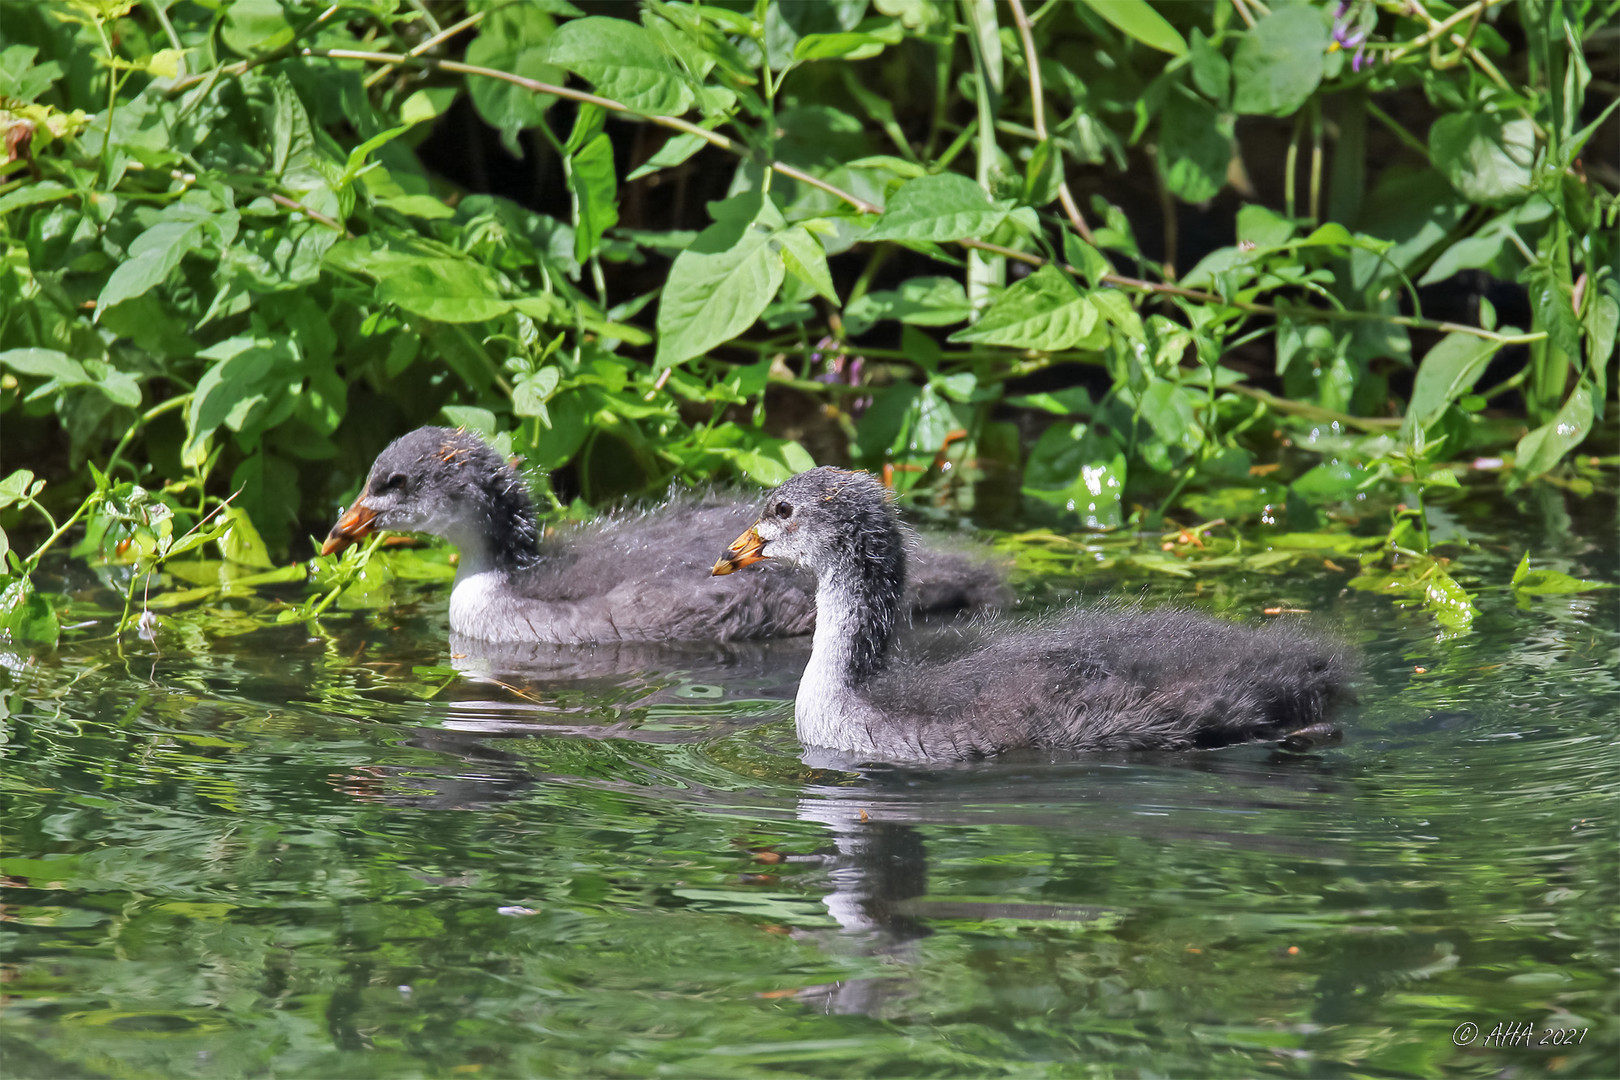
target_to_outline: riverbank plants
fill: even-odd
[[[1467,536],[1432,524],[1433,511],[1481,489],[1613,491],[1613,366],[1620,311],[1613,5],[1593,2],[1230,2],[847,0],[824,3],[483,3],[72,0],[8,6],[0,58],[0,446],[0,543],[10,576],[0,623],[12,640],[54,640],[61,602],[35,589],[41,559],[73,532],[76,555],[118,571],[129,627],[153,609],[149,581],[179,604],[289,578],[386,439],[425,421],[478,428],[532,467],[542,500],[559,515],[713,479],[770,485],[821,460],[872,468],[906,500],[1002,523],[1039,521],[1006,541],[1034,562],[1095,532],[1128,535],[1136,556],[1180,573],[1230,554],[1260,568],[1280,550],[1355,562],[1352,583],[1425,605],[1450,633],[1467,630],[1472,598],[1453,572]],[[220,558],[214,579],[162,573],[206,550]],[[326,588],[288,615],[316,618],[334,599]],[[1524,566],[1520,588],[1577,587],[1540,577]],[[319,575],[363,576],[364,554]]]

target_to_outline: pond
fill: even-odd
[[[1505,586],[1521,554],[1575,576],[1616,581],[1615,501],[1545,494],[1513,503],[1472,500],[1452,531],[1472,538],[1479,611],[1471,633],[1440,633],[1431,615],[1352,588],[1320,559],[1182,578],[1114,566],[1020,581],[1024,607],[1126,596],[1260,622],[1267,607],[1299,608],[1361,652],[1360,700],[1342,713],[1343,744],[1299,755],[1257,747],[921,769],[843,767],[806,758],[792,733],[791,697],[808,645],[527,651],[447,640],[443,582],[398,580],[370,607],[279,626],[267,614],[301,592],[259,593],[166,612],[153,638],[107,639],[117,572],[58,568],[75,603],[56,651],[0,653],[4,741],[4,1065],[6,1077],[1017,1076],[1603,1076],[1617,1071],[1618,591],[1519,599]]]

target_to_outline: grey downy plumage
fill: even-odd
[[[767,496],[757,522],[723,555],[712,571],[721,576],[765,558],[792,563],[815,573],[817,618],[813,647],[796,699],[797,734],[805,744],[888,760],[962,760],[1014,750],[1059,751],[1186,749],[1260,740],[1282,740],[1304,730],[1329,739],[1336,733],[1324,721],[1333,702],[1346,694],[1350,669],[1343,648],[1287,626],[1254,629],[1183,610],[1072,610],[1033,623],[992,623],[979,627],[979,644],[946,661],[894,655],[893,642],[908,566],[903,529],[883,487],[869,474],[821,467],[788,480]]]
[[[436,534],[458,547],[460,559],[450,604],[450,627],[457,633],[488,641],[592,642],[682,640],[747,640],[809,633],[815,622],[814,579],[793,567],[779,566],[753,577],[741,590],[709,577],[711,554],[752,521],[755,500],[713,493],[678,498],[650,509],[624,512],[541,536],[527,484],[517,468],[475,434],[451,428],[423,427],[395,440],[377,457],[361,495],[333,528],[322,551],[331,552],[377,529]],[[913,580],[900,603],[907,612],[942,612],[998,604],[1007,595],[1002,570],[990,560],[947,543],[922,543]]]

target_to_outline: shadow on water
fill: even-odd
[[[0,995],[6,1076],[762,1075],[1612,1075],[1616,1061],[1620,685],[1615,591],[1520,601],[1483,587],[1474,632],[1446,637],[1426,617],[1309,574],[1208,582],[1113,582],[1148,603],[1182,600],[1241,617],[1286,594],[1357,644],[1365,672],[1343,745],[1301,755],[1252,746],[1203,753],[996,761],[939,769],[878,767],[804,751],[792,737],[791,698],[808,645],[502,649],[443,637],[443,597],[435,593],[312,631],[255,617],[249,600],[170,619],[158,641],[114,648],[85,634],[47,655],[2,654],[4,948]],[[1614,579],[1612,529],[1552,552],[1567,572]],[[1504,582],[1523,541],[1512,535],[1473,561]],[[1531,1045],[1490,1037],[1498,1023],[1531,1024]],[[953,628],[921,627],[921,647],[949,648]]]

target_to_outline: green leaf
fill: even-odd
[[[759,193],[743,193],[715,205],[717,221],[706,229],[674,260],[661,300],[657,319],[658,339],[655,368],[669,368],[735,337],[754,323],[781,285],[785,271],[782,259],[760,219],[776,212],[766,203],[755,217],[744,219],[743,215],[759,204]]]
[[[1044,207],[1059,197],[1061,187],[1064,181],[1064,170],[1061,150],[1054,139],[1046,139],[1039,142],[1033,150],[1026,167],[1021,201],[1028,207]]]
[[[1473,597],[1464,589],[1437,563],[1433,565],[1433,573],[1427,580],[1423,596],[1424,607],[1432,613],[1443,628],[1456,631],[1465,631],[1469,629],[1477,612],[1472,603]]]
[[[115,269],[98,297],[95,313],[97,319],[106,308],[140,295],[165,281],[186,253],[191,250],[203,232],[201,223],[193,221],[164,221],[150,227],[132,242],[129,248],[129,258]]]
[[[1178,57],[1188,53],[1187,45],[1178,32],[1145,0],[1085,0],[1086,4],[1106,21],[1132,38],[1154,49]]]
[[[90,380],[81,364],[58,350],[38,348],[21,348],[0,352],[0,364],[22,374],[56,380],[66,385],[80,385]]]
[[[241,508],[271,546],[282,547],[288,542],[291,526],[297,513],[300,495],[297,470],[289,461],[261,446],[259,450],[246,456],[232,473],[230,486],[241,493],[234,505]]]
[[[268,569],[275,567],[264,541],[248,515],[242,508],[232,505],[223,512],[220,523],[223,527],[217,538],[221,555],[226,561],[244,566]]]
[[[1430,127],[1429,146],[1434,164],[1460,194],[1472,202],[1490,204],[1521,197],[1531,190],[1536,141],[1533,121],[1525,117],[1509,119],[1498,113],[1469,112],[1444,114]]]
[[[34,473],[27,469],[18,469],[0,481],[0,509],[3,509],[29,496],[29,492],[34,480]]]
[[[1224,106],[1230,99],[1231,65],[1222,52],[1212,45],[1200,29],[1194,27],[1190,43],[1192,78],[1199,91],[1218,105]]]
[[[868,293],[851,302],[844,311],[846,330],[851,334],[862,334],[879,320],[893,319],[908,325],[934,326],[951,325],[965,321],[974,313],[964,287],[958,279],[944,277],[926,276],[906,280],[895,290],[881,290]]]
[[[774,486],[782,483],[798,473],[815,468],[815,460],[798,442],[766,438],[761,446],[735,452],[733,458],[739,469],[750,479],[764,486]]]
[[[547,62],[548,42],[554,32],[554,22],[540,4],[522,3],[490,9],[476,36],[467,47],[467,63],[487,67],[550,84],[559,84],[565,79],[564,69]],[[557,99],[551,94],[537,94],[523,87],[496,79],[472,78],[466,84],[476,110],[484,120],[502,132],[502,143],[513,156],[523,156],[518,136],[522,130],[544,122],[546,112]]]
[[[1046,430],[1031,451],[1025,473],[1023,490],[1026,494],[1079,515],[1088,528],[1115,527],[1122,523],[1121,501],[1126,479],[1126,463],[1123,451],[1111,437],[1097,434],[1090,425],[1058,422]]]
[[[1007,403],[1017,407],[1038,409],[1058,416],[1090,416],[1094,409],[1094,404],[1088,391],[1082,387],[1073,387],[1061,390],[1009,397]]]
[[[240,432],[274,397],[285,397],[288,381],[285,373],[296,367],[297,359],[288,338],[239,336],[222,341],[198,354],[216,361],[200,378],[187,409],[188,437],[185,452],[189,452],[222,424]]]
[[[1426,354],[1417,372],[1403,427],[1409,437],[1415,429],[1426,426],[1441,415],[1446,407],[1470,392],[1501,344],[1461,332],[1448,334]]]
[[[1063,234],[1064,256],[1067,263],[1082,273],[1090,286],[1095,289],[1100,283],[1104,275],[1112,272],[1113,268],[1105,256],[1093,246],[1074,233],[1066,229]]]
[[[29,401],[50,394],[63,387],[93,386],[115,404],[132,407],[140,404],[142,395],[138,384],[133,376],[113,368],[103,360],[92,358],[79,362],[56,350],[28,348],[9,350],[0,354],[0,365],[25,374],[49,379],[29,395]]]
[[[498,427],[495,413],[488,409],[472,406],[446,404],[440,409],[441,413],[448,425],[454,427],[463,427],[491,439],[505,429]]]
[[[350,151],[342,174],[334,186],[341,187],[349,184],[367,170],[367,162],[373,152],[410,130],[411,125],[407,124],[383,131],[359,144]]]
[[[971,403],[978,388],[978,378],[971,372],[960,372],[950,375],[936,376],[930,383],[943,395],[950,400],[960,403]]]
[[[1194,413],[1194,401],[1202,401],[1204,395],[1166,380],[1159,380],[1149,384],[1140,397],[1141,415],[1164,444],[1190,450],[1196,449],[1203,437]]]
[[[549,428],[542,427],[533,444],[530,459],[535,466],[544,469],[553,469],[563,466],[576,453],[590,431],[596,414],[589,403],[588,392],[575,389],[562,391],[547,402],[547,409],[551,422]]]
[[[1512,477],[1516,483],[1526,482],[1553,468],[1590,433],[1594,417],[1592,397],[1588,386],[1583,382],[1571,394],[1553,420],[1527,433],[1517,445]]]
[[[1527,595],[1566,595],[1616,587],[1613,583],[1578,578],[1556,571],[1545,569],[1530,570],[1529,557],[1526,550],[1512,577],[1511,584],[1515,592]]]
[[[834,305],[839,303],[824,250],[819,239],[801,225],[795,225],[778,234],[775,239],[779,245],[786,270]]]
[[[83,363],[88,379],[88,385],[93,386],[115,404],[133,408],[141,404],[142,396],[139,385],[133,375],[117,370],[103,360],[88,357]]]
[[[1358,465],[1350,465],[1344,461],[1325,461],[1320,465],[1314,466],[1287,487],[1311,502],[1332,502],[1339,499],[1354,499],[1359,488],[1365,483],[1369,473]]]
[[[699,136],[687,133],[677,133],[671,137],[645,162],[632,171],[626,178],[627,182],[634,181],[660,170],[681,164],[706,145],[706,141]]]
[[[605,132],[599,132],[585,141],[571,156],[570,187],[576,198],[578,214],[575,233],[574,256],[577,262],[584,263],[596,252],[602,236],[618,222],[617,189],[611,140]],[[585,111],[596,107],[587,105],[581,108],[579,122],[584,122]]]
[[[1461,484],[1454,472],[1446,468],[1440,468],[1429,472],[1423,476],[1420,482],[1424,488],[1435,487],[1460,488]]]
[[[1159,147],[1164,168],[1165,183],[1171,192],[1186,202],[1199,203],[1214,197],[1224,186],[1232,153],[1230,127],[1210,104],[1185,92],[1173,91],[1165,102],[1161,116]]]
[[[500,296],[497,284],[488,270],[466,259],[439,259],[401,258],[381,263],[377,268],[380,278],[377,289],[378,299],[429,319],[450,323],[476,322],[497,317],[510,309],[512,303]]]
[[[688,110],[694,101],[691,89],[650,32],[632,21],[606,16],[589,16],[569,21],[554,31],[544,59],[589,80],[598,94],[626,105],[630,110],[646,115],[678,115]]]
[[[561,373],[557,365],[549,365],[516,382],[512,396],[513,410],[516,415],[538,417],[546,427],[552,426],[546,402],[557,390],[561,380]]]
[[[982,189],[969,178],[954,172],[920,177],[903,183],[889,201],[886,208],[865,237],[868,241],[885,240],[940,242],[982,237],[993,231],[1007,216],[1007,204],[992,204]]]
[[[285,7],[277,0],[237,0],[225,8],[220,35],[229,48],[241,55],[248,56],[272,51],[292,42],[295,30],[287,21]]]
[[[1587,347],[1587,358],[1588,370],[1597,373],[1602,371],[1616,348],[1617,337],[1620,333],[1620,300],[1606,293],[1600,293],[1589,302],[1587,314],[1584,319]]]
[[[28,185],[0,196],[0,216],[16,208],[30,206],[66,198],[76,194],[74,190],[54,180],[48,180]]]
[[[33,63],[39,49],[29,45],[13,45],[0,52],[0,97],[13,99],[22,103],[30,103],[62,75],[62,66],[53,60],[37,65]]]
[[[956,332],[949,339],[954,342],[976,342],[1045,351],[1054,351],[1069,348],[1089,334],[1097,321],[1097,310],[1069,276],[1051,265],[1046,265],[1004,291],[974,325]]]
[[[892,30],[880,27],[874,27],[878,32],[853,32],[809,34],[799,39],[793,49],[794,61],[807,62],[826,59],[862,60],[877,56],[889,45],[898,43],[902,37],[900,23],[891,23]]]
[[[1536,315],[1536,328],[1547,332],[1550,344],[1573,360],[1580,352],[1581,325],[1574,308],[1572,287],[1561,280],[1555,271],[1546,262],[1538,262],[1527,269],[1522,279],[1527,286],[1532,307]]]
[[[1322,81],[1327,46],[1330,41],[1327,9],[1303,3],[1277,7],[1240,41],[1231,64],[1234,87],[1232,107],[1237,113],[1284,116],[1297,112]]]
[[[1116,289],[1105,288],[1094,291],[1089,298],[1108,322],[1134,341],[1141,342],[1146,340],[1145,330],[1140,317],[1125,294]]]
[[[1251,244],[1257,247],[1274,247],[1287,242],[1294,232],[1294,225],[1289,219],[1263,206],[1251,204],[1242,207],[1237,214],[1236,225],[1236,237],[1239,242]]]
[[[167,48],[156,51],[139,63],[143,70],[155,77],[170,79],[174,78],[180,73],[186,50]]]
[[[35,591],[31,582],[26,576],[11,580],[0,594],[0,644],[25,643],[54,644],[59,636],[59,625],[55,612],[45,598]]]

